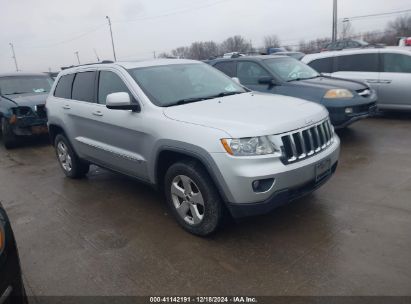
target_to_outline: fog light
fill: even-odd
[[[348,114],[352,114],[353,112],[353,108],[349,107],[350,108],[345,108],[345,113]]]
[[[259,193],[266,192],[269,190],[270,190],[274,183],[275,179],[274,178],[270,178],[268,179],[256,180],[252,182],[252,187],[254,191],[255,192]]]

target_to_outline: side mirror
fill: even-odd
[[[241,83],[238,77],[232,77],[232,80],[236,82],[237,84],[241,85]]]
[[[115,92],[117,93],[112,93],[106,96],[106,107],[110,109],[117,110],[131,110],[134,112],[138,112],[142,109],[140,107],[136,102],[135,104],[131,102],[131,99],[129,93],[125,92]]]
[[[275,83],[273,77],[269,76],[263,76],[258,79],[258,83],[261,84],[275,85]]]

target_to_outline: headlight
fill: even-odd
[[[221,141],[227,153],[234,156],[249,156],[264,155],[273,154],[280,151],[270,140],[267,136],[262,136],[260,137],[254,137],[234,139],[222,139]]]
[[[353,98],[353,95],[349,90],[345,89],[329,89],[324,96],[325,99],[330,99],[347,98]]]

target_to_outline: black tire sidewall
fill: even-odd
[[[213,182],[206,171],[196,161],[179,162],[172,165],[167,171],[164,182],[164,189],[167,202],[174,216],[182,227],[191,233],[201,236],[206,236],[216,231],[222,222],[223,214],[223,205],[219,194]],[[179,175],[185,175],[192,179],[199,189],[203,197],[205,207],[203,220],[199,224],[191,225],[181,218],[176,209],[173,202],[171,192],[171,184],[174,178]]]

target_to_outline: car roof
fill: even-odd
[[[314,60],[318,59],[348,55],[365,54],[385,52],[390,51],[388,52],[403,54],[410,54],[411,48],[403,47],[383,47],[379,48],[359,48],[347,49],[332,51],[328,51],[319,53],[309,54],[303,57],[302,60],[304,63],[308,63]]]
[[[281,54],[283,55],[262,55],[248,56],[244,56],[233,58],[218,58],[208,61],[212,63],[213,63],[225,61],[233,61],[231,60],[240,61],[261,61],[266,59],[283,58],[285,57],[285,54]]]
[[[45,73],[36,73],[18,72],[12,72],[8,73],[0,73],[0,78],[3,77],[18,77],[37,76],[43,76],[48,77],[49,75]]]
[[[68,74],[87,69],[97,68],[102,67],[116,67],[120,66],[126,69],[130,69],[147,67],[167,65],[188,64],[201,64],[202,62],[194,60],[182,59],[148,59],[150,60],[132,61],[121,61],[105,63],[103,61],[102,63],[88,64],[71,67],[63,70],[62,74]]]

